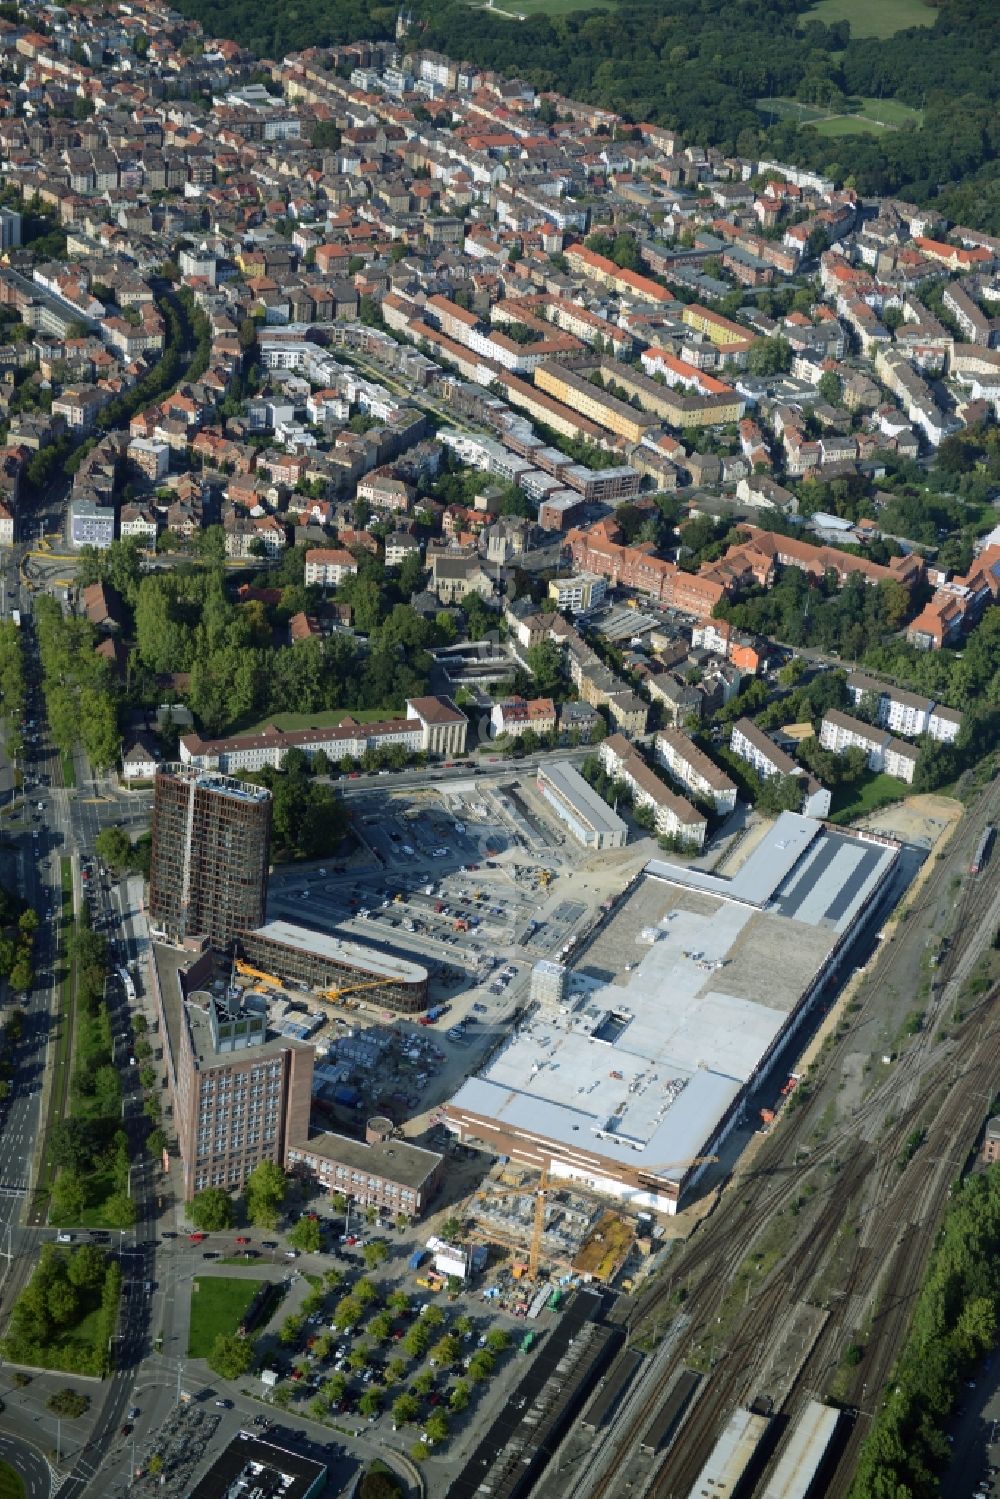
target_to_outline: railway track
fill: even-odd
[[[982,1124],[983,1099],[991,1094],[1000,1064],[1000,987],[989,996],[990,1023],[969,1066],[956,1068],[948,1093],[923,1144],[900,1175],[895,1198],[899,1202],[900,1214],[889,1213],[873,1244],[868,1290],[873,1298],[881,1287],[881,1299],[874,1326],[875,1335],[867,1341],[863,1358],[853,1372],[848,1398],[860,1411],[829,1487],[827,1499],[847,1499],[860,1448],[868,1429],[878,1394],[883,1388],[900,1353],[953,1180],[962,1170]],[[818,1361],[824,1351],[817,1348],[803,1373],[805,1382],[822,1374]],[[970,1031],[982,1026],[980,1015],[966,1023]],[[908,1214],[903,1211],[911,1202],[916,1208]]]
[[[815,1098],[785,1116],[749,1172],[733,1181],[716,1208],[662,1278],[637,1299],[629,1320],[631,1329],[647,1328],[670,1314],[676,1286],[686,1287],[685,1314],[692,1318],[689,1345],[717,1321],[727,1286],[765,1228],[822,1167],[833,1168],[829,1191],[798,1250],[787,1253],[749,1298],[737,1331],[723,1346],[677,1438],[642,1491],[656,1499],[686,1498],[730,1410],[753,1397],[761,1360],[797,1296],[803,1299],[825,1265],[850,1209],[865,1217],[865,1242],[857,1247],[830,1315],[781,1409],[791,1413],[808,1393],[822,1393],[858,1323],[858,1307],[870,1307],[881,1287],[892,1286],[879,1305],[877,1331],[851,1381],[851,1398],[860,1406],[883,1385],[901,1348],[951,1181],[960,1170],[982,1122],[984,1092],[990,1095],[1000,1059],[1000,998],[995,992],[974,1000],[952,1034],[947,1029],[960,986],[996,932],[1000,900],[996,883],[979,877],[965,884],[952,925],[970,940],[954,944],[937,972],[923,1026],[888,1075],[870,1091],[853,1115],[818,1144],[806,1141],[817,1114]],[[968,850],[1000,807],[1000,787],[990,786],[909,908],[908,923],[939,909],[948,883],[967,864]],[[860,992],[855,1021],[835,1045],[824,1070],[833,1071],[846,1050],[856,1046],[856,1027],[877,1017],[885,984],[913,954],[905,929],[883,950]],[[662,1404],[662,1383],[613,1437],[623,1455],[639,1440]],[[846,1497],[868,1420],[862,1415],[852,1432],[834,1478],[831,1499]],[[926,1140],[901,1170],[900,1153],[914,1130],[926,1129]],[[597,1499],[614,1493],[620,1465],[586,1496]],[[969,1090],[968,1070],[982,1074],[983,1086]],[[958,1159],[953,1155],[955,1141],[964,1142]]]

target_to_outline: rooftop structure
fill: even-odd
[[[324,1490],[329,1471],[326,1465],[290,1449],[241,1430],[227,1446],[195,1487],[190,1490],[190,1499],[314,1499]]]
[[[655,860],[593,947],[578,955],[576,979],[591,982],[582,995],[577,983],[562,1006],[542,1007],[445,1107],[448,1126],[461,1138],[482,1138],[500,1152],[538,1166],[547,1161],[552,1176],[586,1181],[636,1205],[673,1213],[682,1191],[698,1175],[697,1158],[713,1153],[732,1127],[751,1086],[774,1065],[784,1042],[802,1023],[825,983],[836,976],[861,924],[879,909],[899,850],[891,840],[832,830],[811,819],[785,812],[732,879]]]

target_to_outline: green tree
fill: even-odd
[[[747,357],[747,366],[750,373],[765,376],[771,376],[786,372],[791,369],[792,352],[788,341],[780,336],[755,340]]]
[[[137,1212],[134,1202],[125,1191],[117,1191],[105,1199],[103,1210],[105,1220],[110,1227],[117,1228],[129,1228],[136,1222]]]
[[[405,1351],[411,1358],[420,1358],[426,1353],[430,1340],[429,1332],[422,1324],[423,1318],[408,1329],[402,1344]]]
[[[399,1429],[415,1422],[420,1414],[420,1406],[418,1400],[407,1392],[397,1397],[393,1403],[391,1410],[393,1424]]]
[[[558,693],[564,679],[563,652],[553,641],[544,640],[528,649],[526,656],[528,666],[535,680],[535,686],[539,695],[550,696]]]
[[[459,1413],[465,1410],[469,1404],[470,1394],[468,1383],[459,1379],[453,1387],[449,1396],[449,1407],[454,1413]]]
[[[370,1270],[376,1269],[388,1260],[390,1253],[389,1247],[384,1239],[374,1239],[366,1242],[363,1248],[363,1256],[366,1267]]]
[[[97,1245],[85,1244],[77,1247],[71,1256],[67,1268],[67,1274],[71,1284],[84,1293],[93,1293],[99,1290],[104,1283],[107,1264],[106,1255]]]
[[[362,1395],[359,1401],[359,1410],[362,1415],[369,1417],[376,1414],[381,1410],[384,1391],[382,1387],[377,1384],[372,1384]]]
[[[79,1309],[79,1297],[73,1285],[67,1279],[56,1279],[51,1282],[47,1291],[47,1308],[52,1322],[58,1327],[67,1327],[77,1320]]]
[[[281,1208],[287,1189],[287,1179],[282,1169],[276,1163],[264,1160],[252,1169],[246,1181],[244,1192],[247,1217],[255,1226],[269,1230],[275,1229],[279,1221]]]
[[[454,1334],[448,1333],[439,1339],[429,1350],[429,1356],[432,1363],[439,1367],[447,1368],[454,1364],[459,1357],[460,1347],[460,1341]]]
[[[494,1357],[485,1349],[480,1349],[471,1358],[468,1371],[469,1377],[474,1383],[481,1383],[487,1380],[493,1372],[494,1364]]]
[[[254,1340],[233,1334],[219,1333],[216,1337],[207,1358],[208,1366],[222,1378],[233,1380],[239,1378],[249,1371],[254,1361]]]
[[[834,406],[839,405],[842,397],[842,381],[835,371],[827,370],[821,376],[817,386],[818,393],[824,402]]]
[[[54,1186],[50,1203],[50,1220],[60,1226],[79,1223],[86,1205],[86,1198],[82,1180],[76,1171],[64,1168],[59,1172]]]
[[[187,1215],[196,1228],[204,1232],[224,1231],[232,1227],[233,1219],[233,1204],[227,1193],[220,1187],[209,1187],[195,1194],[187,1208]]]
[[[368,1331],[372,1337],[381,1342],[387,1340],[391,1335],[393,1323],[391,1315],[386,1309],[374,1316],[368,1326]]]
[[[446,1415],[439,1409],[435,1409],[428,1416],[425,1423],[425,1430],[429,1443],[436,1446],[446,1441],[449,1433],[449,1425]]]
[[[377,1461],[371,1465],[362,1478],[359,1493],[359,1499],[404,1499],[404,1489],[383,1462]]]
[[[359,1324],[363,1317],[364,1313],[361,1303],[354,1296],[345,1296],[338,1303],[332,1318],[333,1324],[339,1331],[350,1331]]]
[[[291,1245],[302,1252],[311,1253],[319,1251],[322,1241],[320,1225],[317,1219],[307,1215],[300,1218],[291,1230],[288,1236],[288,1240]]]

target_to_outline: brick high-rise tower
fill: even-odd
[[[270,791],[217,773],[195,770],[177,763],[160,768],[155,780],[150,881],[150,915],[152,927],[173,942],[204,936],[218,949],[227,949],[238,934],[261,925],[265,918],[272,807]]]

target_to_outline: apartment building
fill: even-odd
[[[519,738],[530,730],[540,735],[554,732],[557,720],[555,704],[551,698],[539,698],[528,700],[514,695],[494,705],[491,712],[491,725],[495,735]]]
[[[102,505],[86,497],[73,498],[70,507],[70,543],[75,547],[89,545],[99,549],[110,548],[115,536],[116,512],[113,507]]]
[[[625,784],[631,793],[636,806],[651,809],[655,818],[655,827],[658,835],[676,838],[699,850],[703,847],[707,833],[707,819],[691,803],[668,788],[645,763],[641,756],[622,735],[616,733],[604,740],[598,748],[599,759],[607,774]]]
[[[639,442],[648,431],[658,425],[656,417],[636,409],[627,403],[609,395],[584,376],[556,364],[546,362],[539,365],[535,372],[535,387],[595,423],[633,442]]]
[[[919,755],[916,747],[894,738],[887,731],[863,722],[835,709],[829,709],[824,716],[820,733],[820,742],[823,747],[839,754],[851,747],[859,747],[865,752],[869,769],[896,777],[912,784]]]
[[[696,331],[704,334],[715,346],[749,346],[754,340],[748,329],[699,304],[692,303],[685,306],[681,314],[681,321]]]
[[[915,737],[925,733],[940,742],[951,743],[957,737],[963,721],[961,714],[920,695],[908,692],[892,684],[883,682],[857,671],[849,676],[846,684],[855,708],[867,698],[876,713],[878,724],[907,737]]]
[[[550,581],[548,591],[549,598],[554,599],[556,610],[573,614],[584,612],[597,607],[605,598],[607,591],[607,583],[605,579],[593,574],[575,574],[568,578],[557,578]]]
[[[306,586],[336,587],[347,577],[355,575],[358,570],[357,559],[345,549],[313,548],[306,551],[304,579]]]
[[[286,1167],[291,1143],[308,1139],[314,1056],[313,1046],[270,1031],[266,1011],[227,993],[228,972],[218,973],[211,951],[195,957],[155,943],[150,948],[150,986],[163,1040],[164,1064],[182,1168],[184,1201],[210,1186],[238,1193],[255,1166],[266,1159]]]
[[[646,595],[658,603],[702,619],[710,617],[717,603],[728,594],[729,586],[718,578],[683,572],[672,562],[654,555],[641,546],[629,546],[619,540],[619,533],[613,521],[603,519],[588,529],[572,528],[566,533],[566,543],[575,568],[604,577],[611,585],[633,589]]]
[[[932,598],[921,612],[907,627],[907,640],[923,649],[937,649],[957,641],[966,629],[973,626],[987,606],[1000,604],[1000,545],[990,544],[977,556],[967,574],[955,577],[936,589]]]
[[[130,441],[127,450],[127,458],[154,484],[166,476],[169,470],[170,449],[169,445],[152,439],[139,437]]]
[[[774,776],[793,776],[801,780],[803,791],[803,815],[823,819],[829,814],[832,794],[784,752],[768,735],[749,719],[744,717],[733,725],[730,742],[731,751],[751,767],[760,779],[768,779]]]
[[[899,400],[910,422],[923,433],[929,445],[936,447],[959,425],[956,420],[943,412],[936,401],[930,387],[906,358],[894,348],[882,348],[875,358],[876,369],[887,387]]]
[[[598,368],[603,379],[611,382],[641,403],[643,410],[654,414],[672,427],[694,427],[739,422],[745,414],[745,400],[733,388],[699,371],[691,370],[698,383],[685,389],[680,379],[676,382],[679,388],[661,384],[631,366],[607,358],[602,360]],[[682,361],[673,361],[674,367]]]
[[[660,731],[655,740],[655,755],[657,760],[690,794],[711,802],[717,814],[728,814],[736,808],[737,788],[718,766],[683,733],[674,727]]]

